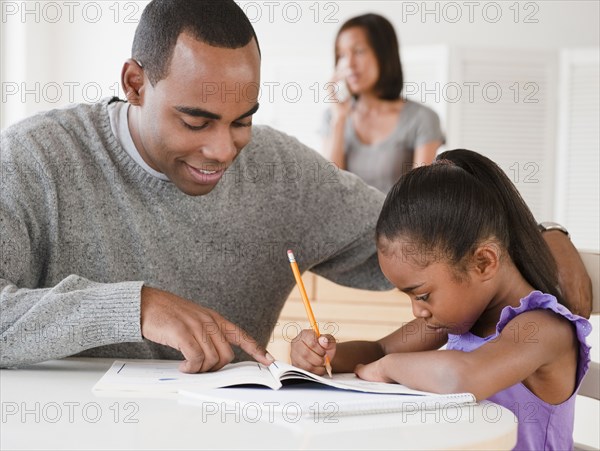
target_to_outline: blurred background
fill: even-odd
[[[390,20],[398,32],[405,78],[404,96],[432,107],[440,116],[448,148],[469,148],[485,154],[499,163],[524,196],[539,221],[551,220],[563,223],[571,232],[575,243],[579,248],[599,249],[599,168],[600,78],[599,63],[600,1],[468,1],[462,2],[418,1],[308,1],[238,1],[256,28],[263,54],[261,107],[254,122],[271,125],[294,136],[319,151],[322,143],[317,133],[329,100],[325,86],[333,72],[335,33],[347,18],[368,12],[380,13]],[[118,82],[123,61],[129,57],[133,33],[146,2],[120,1],[2,1],[1,60],[2,93],[1,129],[33,113],[78,102],[94,102],[106,96],[123,96]]]

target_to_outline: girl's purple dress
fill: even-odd
[[[569,399],[557,405],[548,404],[537,397],[520,382],[491,396],[489,400],[512,411],[518,419],[518,440],[514,450],[567,450],[573,448],[573,431],[576,390]],[[591,324],[585,319],[572,313],[565,307],[557,302],[555,296],[534,291],[522,299],[519,307],[506,307],[502,310],[495,334],[482,338],[468,332],[461,335],[449,335],[447,349],[469,352],[497,338],[508,322],[523,312],[539,309],[548,309],[562,316],[571,322],[579,343],[579,354],[576,381],[577,390],[588,369],[590,360],[590,347],[584,339],[592,330]],[[535,324],[531,325],[531,339],[535,339]]]

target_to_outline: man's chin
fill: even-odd
[[[208,194],[218,185],[216,184],[210,185],[191,183],[186,181],[182,183],[174,182],[175,186],[181,191],[185,194],[191,196],[200,196]]]

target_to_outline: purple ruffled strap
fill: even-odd
[[[496,333],[499,335],[508,322],[518,315],[525,312],[538,309],[545,309],[550,310],[564,317],[573,323],[575,327],[577,337],[580,344],[579,375],[584,375],[588,370],[590,358],[590,347],[586,342],[586,337],[592,332],[592,327],[589,321],[584,318],[574,314],[561,304],[560,305],[554,296],[537,291],[533,291],[528,295],[520,300],[520,307],[515,307],[507,306],[502,310],[499,321],[496,327]]]

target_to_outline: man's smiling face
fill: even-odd
[[[251,40],[246,46],[235,49],[214,47],[199,41],[187,33],[182,33],[177,40],[169,67],[168,75],[153,86],[145,75],[140,91],[140,107],[130,108],[130,125],[135,144],[143,159],[154,169],[163,173],[184,193],[194,196],[207,194],[213,189],[242,149],[250,141],[252,116],[257,109],[258,89],[260,81],[260,56],[255,40]]]

